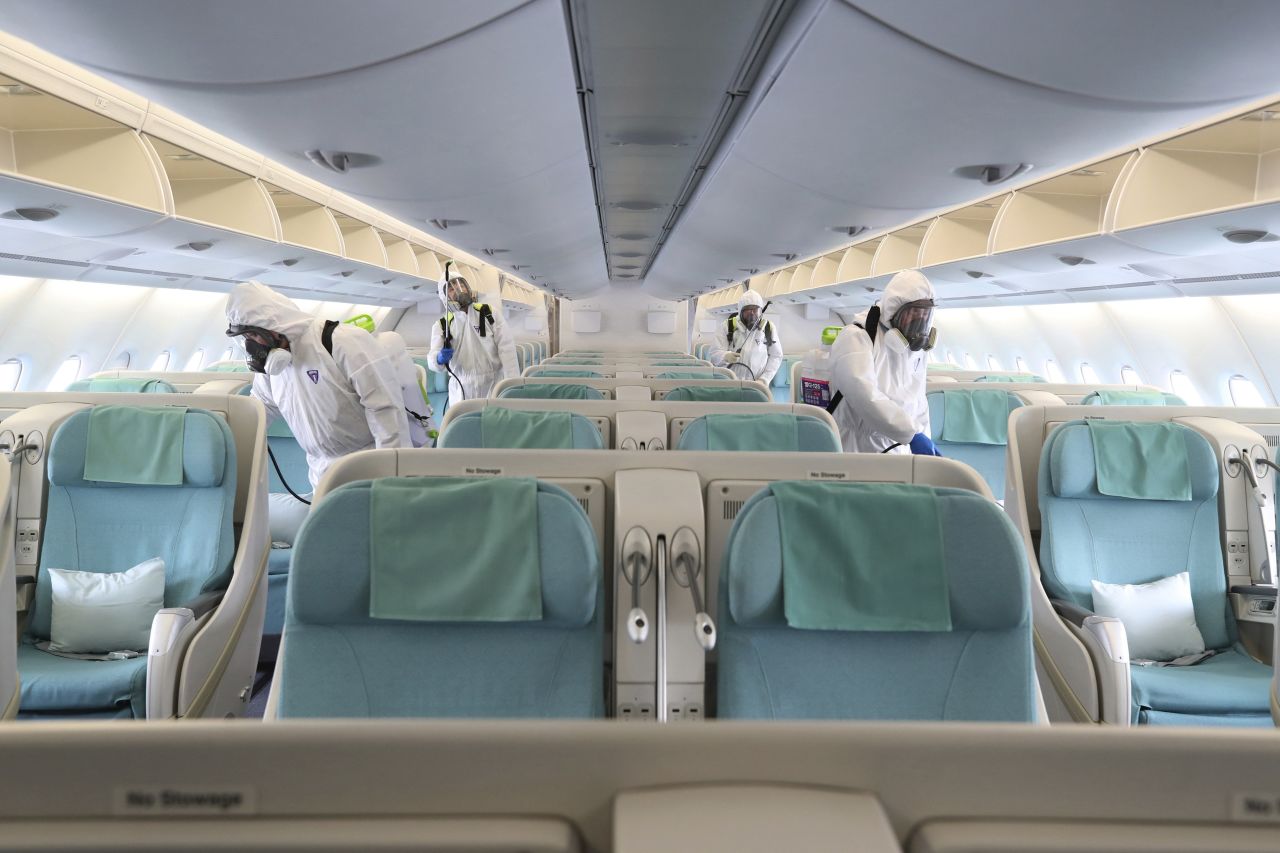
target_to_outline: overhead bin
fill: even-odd
[[[872,273],[872,263],[882,238],[876,238],[853,246],[847,249],[841,259],[837,272],[836,282],[847,282],[870,277]]]
[[[443,274],[443,267],[444,261],[431,250],[417,244],[410,244],[415,254],[418,265],[420,277],[431,282],[438,282]]]
[[[293,284],[301,276],[330,276],[343,268],[342,245],[341,234],[330,211],[321,204],[309,198],[271,184],[263,184],[276,211],[281,233],[280,256],[265,273],[259,274],[259,280],[269,284]]]
[[[873,276],[891,274],[906,269],[914,268],[918,265],[920,248],[929,226],[928,222],[912,225],[886,235],[881,241],[872,261],[871,272]]]
[[[840,262],[843,257],[843,251],[824,256],[817,261],[809,281],[809,288],[819,288],[839,281],[838,274]]]
[[[809,297],[800,294],[811,287],[811,280],[815,267],[815,263],[803,263],[792,268],[790,277],[788,281],[786,294],[778,294],[774,297],[790,295],[785,301],[794,303],[796,302],[809,301]]]
[[[0,75],[0,233],[0,246],[5,251],[28,255],[34,250],[25,234],[103,237],[140,228],[163,219],[168,210],[167,191],[146,144],[135,130],[119,122],[40,91],[11,78]]]
[[[1280,233],[1280,108],[1278,104],[1147,147],[1141,151],[1130,175],[1121,188],[1112,223],[1115,234],[1133,245],[1168,254],[1220,253],[1236,245],[1243,246],[1274,241]]]
[[[1009,272],[1009,268],[996,259],[989,257],[991,234],[1000,211],[1009,202],[1011,195],[1007,194],[998,198],[985,200],[940,216],[932,221],[921,244],[918,262],[924,273],[935,283],[952,282],[966,285],[985,279],[989,280]]]

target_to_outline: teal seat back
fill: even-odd
[[[571,399],[600,400],[605,399],[604,393],[588,385],[551,383],[531,383],[524,385],[508,386],[497,397],[502,398],[525,399]]]
[[[586,515],[573,496],[553,485],[539,482],[536,501],[543,618],[541,622],[426,622],[379,619],[370,616],[370,527],[371,481],[344,484],[314,507],[294,547],[282,654],[278,666],[281,717],[603,717],[602,662],[604,608],[596,539]],[[502,536],[502,530],[440,530],[439,535],[470,537]],[[433,557],[428,549],[420,555],[425,562]]]
[[[83,479],[91,410],[76,412],[55,432],[49,450],[48,470],[49,490],[34,605],[27,633],[38,641],[49,638],[51,597],[47,574],[49,568],[118,573],[157,556],[165,561],[165,607],[183,606],[205,592],[224,589],[230,580],[234,553],[233,518],[236,490],[236,450],[231,432],[223,419],[205,410],[191,409],[185,415],[182,485],[135,485],[90,481]]]
[[[1219,469],[1214,452],[1206,440],[1188,427],[1175,425],[1184,442],[1192,495],[1189,501],[1147,500],[1106,496],[1098,491],[1092,435],[1084,421],[1071,421],[1051,432],[1042,450],[1038,487],[1041,521],[1040,563],[1043,583],[1050,596],[1092,610],[1092,580],[1115,584],[1143,584],[1186,571],[1190,574],[1196,621],[1208,649],[1223,648],[1235,640],[1235,624],[1229,613],[1218,514]],[[1134,466],[1143,466],[1144,460],[1134,459]]]
[[[494,448],[508,446],[504,444],[485,443],[485,435],[481,425],[483,411],[467,412],[451,420],[439,438],[438,446],[442,448]],[[600,431],[592,421],[579,414],[571,414],[571,431],[572,449],[604,449],[604,443]],[[536,416],[552,413],[540,412],[528,413]]]
[[[945,457],[955,459],[975,469],[987,484],[996,500],[1003,500],[1005,495],[1007,444],[983,444],[954,442],[945,439],[945,416],[944,391],[934,391],[927,395],[930,418],[930,429],[933,439]],[[1015,394],[1007,393],[1009,413],[1024,405]]]
[[[559,369],[552,367],[540,367],[528,373],[529,377],[550,377],[573,378],[602,378],[601,374],[594,371],[582,369]]]
[[[1033,721],[1036,701],[1028,570],[1021,539],[1000,508],[968,490],[935,488],[952,626],[951,631],[860,631],[800,630],[789,627],[785,618],[781,534],[777,500],[768,486],[746,502],[729,533],[718,593],[718,717],[732,719],[815,719]],[[894,571],[893,564],[848,567],[859,574]],[[843,553],[822,553],[820,542],[815,560],[840,562],[849,559]]]
[[[688,385],[675,387],[667,392],[663,399],[672,402],[687,401],[710,402],[773,402],[757,388],[736,386],[726,387]]]
[[[177,393],[175,388],[165,380],[150,378],[94,378],[75,381],[66,390],[75,392],[116,393]]]
[[[823,452],[838,453],[842,451],[839,435],[825,422],[816,417],[805,415],[780,415],[794,422],[798,452]],[[689,422],[681,433],[676,450],[711,450],[709,440],[708,418],[704,416]],[[754,416],[748,415],[742,416],[726,414],[718,416],[725,421],[742,420],[745,426]],[[774,450],[772,446],[739,448],[749,450]]]
[[[1179,396],[1171,393],[1155,390],[1127,390],[1123,391],[1092,391],[1081,399],[1081,405],[1130,405],[1153,406],[1185,406],[1186,402]]]

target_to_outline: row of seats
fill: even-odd
[[[595,528],[577,498],[549,480],[508,475],[500,479],[425,476],[361,479],[334,486],[348,472],[395,455],[394,470],[426,465],[453,471],[494,459],[442,449],[431,454],[375,451],[344,459],[299,536],[277,687],[271,702],[281,718],[350,716],[597,717],[605,715],[602,654],[607,626],[617,620],[606,608],[607,568]],[[712,594],[718,599],[717,717],[741,719],[885,719],[1033,721],[1037,715],[1025,557],[1013,527],[995,505],[969,490],[926,485],[776,480],[764,475],[758,493],[741,508],[724,544],[725,561]],[[574,456],[544,462],[558,477],[575,478]],[[429,517],[451,533],[446,543],[429,537],[418,520]],[[605,469],[634,466],[626,456],[601,455]],[[892,460],[901,475],[912,460],[900,459]],[[514,466],[515,455],[506,453],[497,464]],[[849,457],[833,456],[826,463],[849,465]],[[635,499],[615,494],[615,507]],[[797,475],[812,464],[790,463]],[[503,538],[484,535],[500,525]]]

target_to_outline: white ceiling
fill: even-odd
[[[912,0],[785,0],[785,27],[768,52],[763,70],[735,100],[726,98],[777,2],[654,0],[367,0],[361,3],[290,0],[180,3],[164,0],[0,0],[0,28],[92,69],[207,126],[429,232],[431,219],[465,220],[439,236],[469,251],[503,250],[488,260],[565,296],[582,296],[610,283],[607,263],[645,267],[666,221],[676,224],[643,283],[616,277],[610,286],[681,298],[786,263],[779,255],[811,256],[851,242],[836,226],[894,226],[989,193],[988,187],[953,175],[956,167],[985,163],[1032,162],[1031,179],[1180,127],[1280,89],[1274,51],[1280,32],[1280,4],[1269,0],[1056,0]],[[685,209],[671,207],[728,102],[743,105]],[[324,172],[301,155],[312,147],[375,154],[381,162],[343,175]],[[581,68],[589,85],[590,150],[575,82]],[[669,146],[611,144],[648,135],[682,141]],[[647,212],[615,206],[632,200],[658,204]],[[583,39],[574,43],[566,8]]]

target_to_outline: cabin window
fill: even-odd
[[[111,365],[111,369],[128,369],[131,362],[131,354],[127,352],[119,353]]]
[[[966,352],[964,355],[964,364],[967,369],[974,370],[980,369],[972,355]]]
[[[1003,369],[999,361],[994,355],[988,354],[987,357],[987,361],[988,369],[998,371]]]
[[[167,349],[159,354],[154,360],[150,368],[151,371],[165,371],[168,367],[171,358],[171,354]]]
[[[0,363],[0,390],[5,391],[15,391],[22,374],[22,363],[16,359],[9,359]]]
[[[1083,382],[1090,384],[1101,384],[1101,381],[1096,372],[1086,361],[1080,365],[1079,371]]]
[[[222,361],[229,361],[235,359],[235,352],[233,347],[227,347],[223,352],[219,360]]]
[[[1180,397],[1189,405],[1202,405],[1202,398],[1195,386],[1187,375],[1178,369],[1170,373],[1170,385],[1174,394]]]
[[[46,387],[47,391],[64,391],[74,382],[78,379],[81,367],[81,359],[77,356],[71,356],[62,363]]]
[[[1025,359],[1018,355],[1015,359],[1015,364],[1018,372],[1027,373],[1031,372]]]
[[[1246,407],[1264,407],[1268,406],[1260,392],[1253,382],[1241,375],[1235,375],[1229,379],[1229,392],[1234,405]]]
[[[1143,384],[1140,374],[1132,367],[1126,365],[1121,368],[1122,383],[1129,385],[1139,385]]]
[[[1046,377],[1050,382],[1061,383],[1066,382],[1065,377],[1062,371],[1053,359],[1048,359],[1045,364],[1045,371]]]
[[[184,367],[184,371],[191,372],[199,371],[204,363],[204,348],[198,348],[191,356]]]

